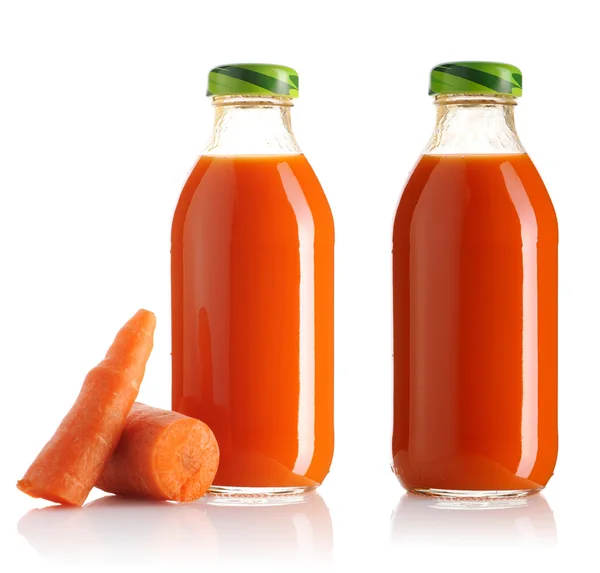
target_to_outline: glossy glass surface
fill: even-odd
[[[213,429],[220,445],[221,461],[214,485],[238,487],[311,487],[321,483],[328,471],[333,451],[333,225],[330,209],[317,178],[303,154],[286,155],[202,156],[185,186],[175,213],[172,234],[173,410],[202,419]]]
[[[552,204],[542,181],[527,154],[426,155],[421,158],[407,184],[396,215],[393,240],[395,365],[393,467],[403,485],[408,489],[471,490],[535,490],[544,486],[553,473],[557,452],[557,223]]]

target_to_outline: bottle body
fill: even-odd
[[[530,158],[521,150],[489,149],[490,153],[450,153],[445,152],[422,155],[405,188],[395,219],[393,241],[394,343],[394,399],[393,470],[406,489],[436,495],[471,496],[522,495],[543,489],[553,472],[557,454],[557,223],[550,197]]]
[[[333,452],[333,221],[327,200],[309,163],[301,153],[285,155],[208,155],[201,158],[184,188],[175,213],[172,232],[173,410],[205,420],[213,430],[219,443],[221,460],[212,491],[223,493],[281,493],[317,487],[328,472]]]

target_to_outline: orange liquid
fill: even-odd
[[[185,185],[175,213],[172,231],[172,308],[173,410],[204,420],[213,429],[220,446],[221,459],[214,485],[242,487],[310,487],[320,484],[328,472],[333,452],[333,221],[327,200],[313,171],[304,155],[276,156],[202,157]]]
[[[485,155],[477,156],[424,156],[418,163],[403,193],[394,224],[394,410],[393,461],[396,474],[406,489],[487,490],[537,489],[546,485],[554,470],[557,452],[557,224],[553,206],[542,181],[528,155]]]

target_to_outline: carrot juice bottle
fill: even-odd
[[[205,421],[213,430],[220,446],[220,464],[211,492],[223,495],[250,496],[300,493],[317,487],[328,473],[333,451],[333,292],[334,227],[329,205],[316,176],[297,143],[291,128],[290,114],[294,99],[298,96],[298,74],[292,69],[277,65],[247,64],[216,67],[210,72],[208,90],[216,112],[212,138],[185,185],[176,208],[172,229],[172,409]]]
[[[477,497],[518,496],[541,491],[553,474],[557,453],[557,223],[551,200],[538,173],[515,131],[513,111],[522,86],[521,72],[512,65],[480,62],[460,62],[441,65],[432,70],[430,93],[436,97],[437,121],[433,136],[406,184],[395,218],[393,240],[394,343],[394,399],[393,468],[404,488],[429,495]]]

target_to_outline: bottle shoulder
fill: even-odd
[[[552,237],[557,234],[557,221],[552,202],[541,177],[530,158],[527,154],[492,154],[488,155],[425,155],[421,157],[408,179],[397,210],[395,225],[395,232],[406,226],[440,224],[450,218],[455,218],[458,224],[474,227],[474,221],[497,229],[498,236],[512,228],[516,230],[527,228],[535,229],[536,235]]]
[[[278,155],[202,156],[184,186],[174,215],[174,227],[180,228],[202,224],[214,224],[217,219],[227,220],[250,227],[258,224],[281,229],[309,225],[323,229],[333,225],[330,208],[320,183],[308,161],[302,154]]]
[[[244,194],[252,193],[257,197],[265,198],[281,193],[286,194],[300,192],[308,196],[316,195],[324,193],[319,180],[308,160],[302,153],[275,155],[201,155],[183,188],[182,195],[199,193]]]

